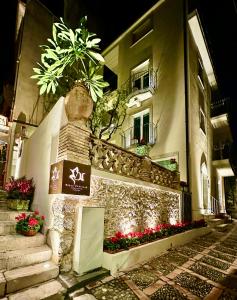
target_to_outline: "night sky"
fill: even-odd
[[[210,0],[191,0],[193,8],[197,7],[202,21],[209,48],[213,61],[221,94],[221,97],[231,96],[232,110],[235,119],[237,119],[237,77],[236,73],[237,67],[237,0],[226,0],[222,1]],[[91,30],[96,32],[102,39],[102,49],[110,43],[129,26],[141,16],[148,9],[157,2],[153,0],[121,0],[117,2],[105,0],[67,0],[72,6],[73,15],[79,10],[88,15],[89,23]],[[11,58],[14,53],[14,38],[16,6],[17,0],[9,0],[5,3],[5,20],[2,18],[0,23],[1,27],[0,37],[2,42],[0,49],[0,77],[1,83],[3,80],[12,81],[12,76]],[[63,0],[41,0],[56,16],[63,16]],[[237,138],[237,126],[233,126],[235,134]],[[80,3],[77,7],[73,7],[76,3]],[[118,13],[115,16],[114,12]]]

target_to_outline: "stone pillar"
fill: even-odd
[[[86,129],[83,129],[79,127],[74,124],[69,122],[69,123],[60,130],[59,139],[59,145],[58,152],[57,161],[66,160],[68,160],[88,165],[92,164],[90,163],[89,152],[89,145],[90,131]]]
[[[89,205],[89,198],[88,194],[77,195],[69,194],[64,194],[62,191],[57,194],[49,195],[52,199],[52,228],[49,234],[49,240],[53,250],[53,257],[54,261],[59,263],[61,272],[69,272],[74,270],[80,274],[102,265],[101,258],[101,253],[103,253],[103,226],[104,220],[102,208],[93,208],[91,213],[89,208],[83,208],[84,204]],[[89,150],[89,145],[90,131],[70,122],[60,129],[57,162],[70,161],[81,164],[90,165]],[[93,247],[95,239],[97,242],[96,246],[97,250]],[[90,247],[87,245],[90,239]],[[92,214],[97,210],[97,214]],[[93,236],[93,241],[89,238]],[[64,173],[62,168],[61,173]]]

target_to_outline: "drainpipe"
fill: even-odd
[[[187,192],[190,192],[190,181],[189,177],[190,165],[190,161],[189,134],[189,49],[188,28],[188,5],[187,0],[183,0],[183,22],[184,42],[184,78],[185,98],[185,120],[186,140],[186,166],[187,186]]]

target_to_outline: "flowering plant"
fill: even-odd
[[[153,228],[147,228],[141,232],[131,232],[127,234],[124,234],[120,232],[115,232],[115,236],[108,238],[104,240],[104,250],[113,251],[125,250],[135,246],[156,240],[165,237],[175,234],[194,228],[204,227],[207,226],[205,220],[201,219],[201,220],[190,222],[186,222],[178,223],[174,225],[168,224],[160,224]]]
[[[26,232],[30,230],[38,231],[42,228],[45,218],[45,216],[40,216],[38,210],[35,210],[34,212],[30,214],[22,213],[15,218],[17,220],[16,227],[16,231],[21,233],[22,232]]]
[[[33,179],[29,179],[28,181],[25,177],[22,177],[18,179],[14,179],[14,177],[11,177],[9,181],[10,182],[7,182],[5,186],[5,190],[7,193],[7,198],[10,199],[32,199],[34,191]]]

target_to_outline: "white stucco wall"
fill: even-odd
[[[208,211],[204,211],[202,194],[201,171],[201,163],[203,153],[206,159],[207,174],[209,179],[208,196],[209,205],[210,205],[211,189],[211,184],[212,175],[211,177],[212,161],[212,127],[210,119],[211,90],[207,77],[204,70],[204,90],[201,86],[198,77],[198,57],[200,57],[197,47],[193,39],[191,32],[189,32],[189,81],[190,92],[189,103],[189,121],[190,151],[190,180],[192,196],[192,201],[193,219],[199,219],[202,213],[206,213]],[[206,134],[204,134],[200,127],[200,116],[199,93],[199,89],[203,92],[204,98],[204,103],[206,114]]]
[[[132,31],[124,36],[118,43],[118,64],[117,68],[118,82],[119,87],[128,80],[132,69],[144,61],[150,59],[151,65],[157,73],[157,89],[154,95],[150,99],[143,101],[140,107],[133,106],[132,108],[127,109],[127,116],[123,126],[122,130],[126,130],[132,126],[132,115],[133,115],[147,108],[150,108],[150,122],[158,123],[157,137],[157,141],[150,152],[150,157],[155,160],[161,156],[169,156],[170,153],[177,152],[179,159],[179,167],[181,175],[181,180],[186,181],[186,149],[185,126],[185,105],[184,82],[183,34],[183,9],[181,0],[172,1],[168,0],[161,4],[150,16],[153,23],[153,30],[136,44],[132,45]],[[121,143],[121,137],[118,132],[113,139],[117,145]]]
[[[39,209],[40,213],[46,215],[46,224],[49,224],[50,199],[52,198],[48,194],[49,183],[50,167],[51,164],[56,162],[58,146],[58,140],[60,128],[67,123],[67,118],[64,106],[64,99],[62,96],[58,101],[53,108],[34,133],[29,139],[24,141],[24,150],[21,158],[18,163],[20,164],[18,176],[26,175],[27,178],[33,178],[36,187],[34,196],[33,209]]]

